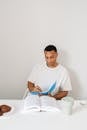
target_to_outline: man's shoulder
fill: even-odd
[[[41,63],[36,63],[38,64],[34,65],[33,70],[35,70],[39,71],[40,69],[40,71],[46,69],[48,69],[46,65],[47,64],[43,62]],[[68,73],[68,72],[67,68],[63,65],[59,63],[58,67],[55,69],[59,71],[59,70],[63,73]]]
[[[68,71],[66,67],[64,65],[60,64],[59,63],[60,69],[63,73],[68,73]]]

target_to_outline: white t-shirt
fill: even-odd
[[[53,95],[57,93],[59,90],[64,91],[68,91],[72,90],[72,88],[69,75],[65,67],[63,67],[60,63],[57,67],[51,68],[46,65],[46,63],[42,64],[40,64],[35,66],[32,71],[28,79],[28,81],[29,81],[35,84],[35,86],[38,85],[42,90],[43,91],[47,91],[52,84],[56,81],[56,86],[54,90],[51,94]]]

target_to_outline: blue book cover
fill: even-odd
[[[40,92],[30,92],[31,94],[36,95],[40,94],[47,95],[53,91],[55,89],[56,85],[56,81],[49,87],[48,91]]]

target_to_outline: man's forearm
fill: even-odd
[[[59,100],[64,97],[67,96],[68,92],[69,91],[60,91],[52,97],[56,98],[55,99]]]
[[[33,83],[29,82],[28,83],[28,87],[29,91],[33,91],[34,87],[35,87]]]
[[[35,86],[34,83],[28,81],[28,88],[31,93],[31,91],[36,92],[41,92],[42,91],[40,87],[39,86]]]

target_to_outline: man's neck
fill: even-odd
[[[56,63],[52,65],[47,64],[48,67],[53,68],[57,67],[59,63]]]

